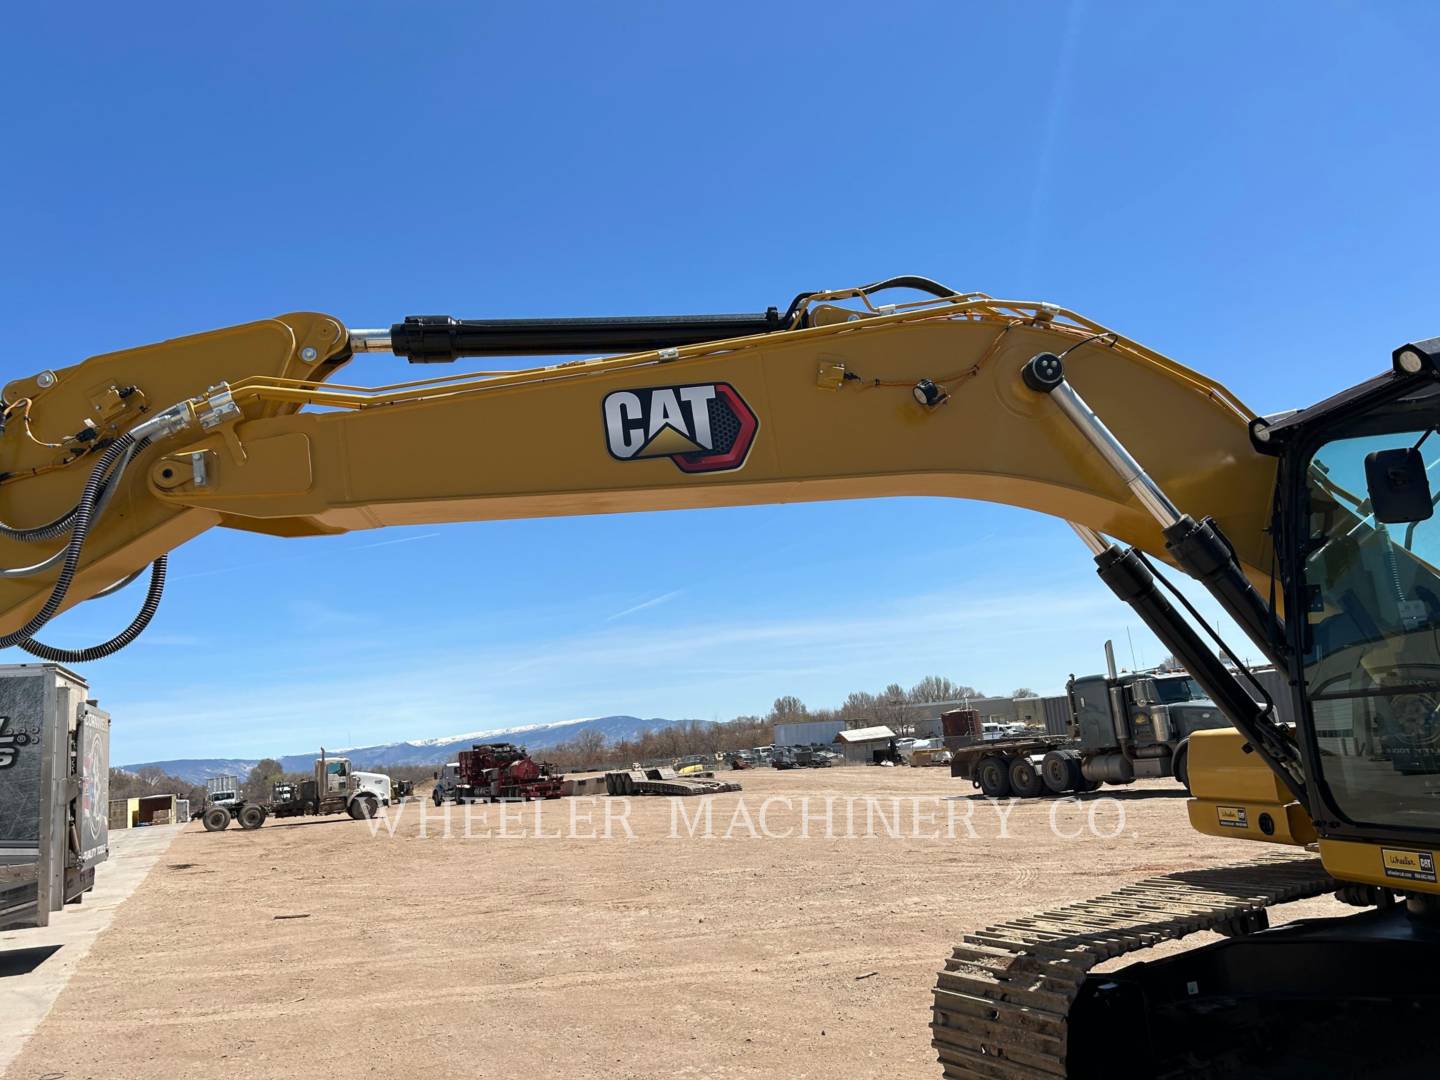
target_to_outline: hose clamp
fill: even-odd
[[[195,414],[203,430],[210,430],[224,423],[242,419],[241,409],[234,400],[228,384],[223,383],[207,390],[207,396],[195,409]]]

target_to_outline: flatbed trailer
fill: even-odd
[[[1077,740],[1066,736],[1036,736],[984,740],[954,736],[945,738],[945,748],[951,752],[950,776],[969,780],[988,798],[1033,798],[1048,792],[1056,794],[1095,790],[1100,783],[1085,779],[1081,770],[1083,757]]]

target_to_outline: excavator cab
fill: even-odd
[[[1440,418],[1440,386],[1394,382],[1390,393],[1367,405],[1319,406],[1291,421],[1280,495],[1290,594],[1293,678],[1300,714],[1311,719],[1300,731],[1311,787],[1311,815],[1324,823],[1322,849],[1331,868],[1377,886],[1431,892],[1438,890],[1432,845],[1440,823],[1440,524],[1429,479],[1440,465],[1440,438],[1432,438]]]

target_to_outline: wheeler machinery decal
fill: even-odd
[[[1240,829],[1248,829],[1248,816],[1246,808],[1242,806],[1222,806],[1217,806],[1218,823],[1222,826]]]
[[[1385,876],[1408,880],[1435,882],[1437,879],[1433,852],[1382,848],[1381,853]]]

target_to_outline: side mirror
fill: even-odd
[[[1132,685],[1132,695],[1135,702],[1140,705],[1149,705],[1157,703],[1158,696],[1155,685],[1154,680],[1150,678],[1136,678]]]
[[[1384,523],[1411,523],[1430,519],[1435,509],[1423,457],[1417,448],[1400,448],[1372,452],[1366,456],[1364,462],[1368,495],[1376,521]]]

